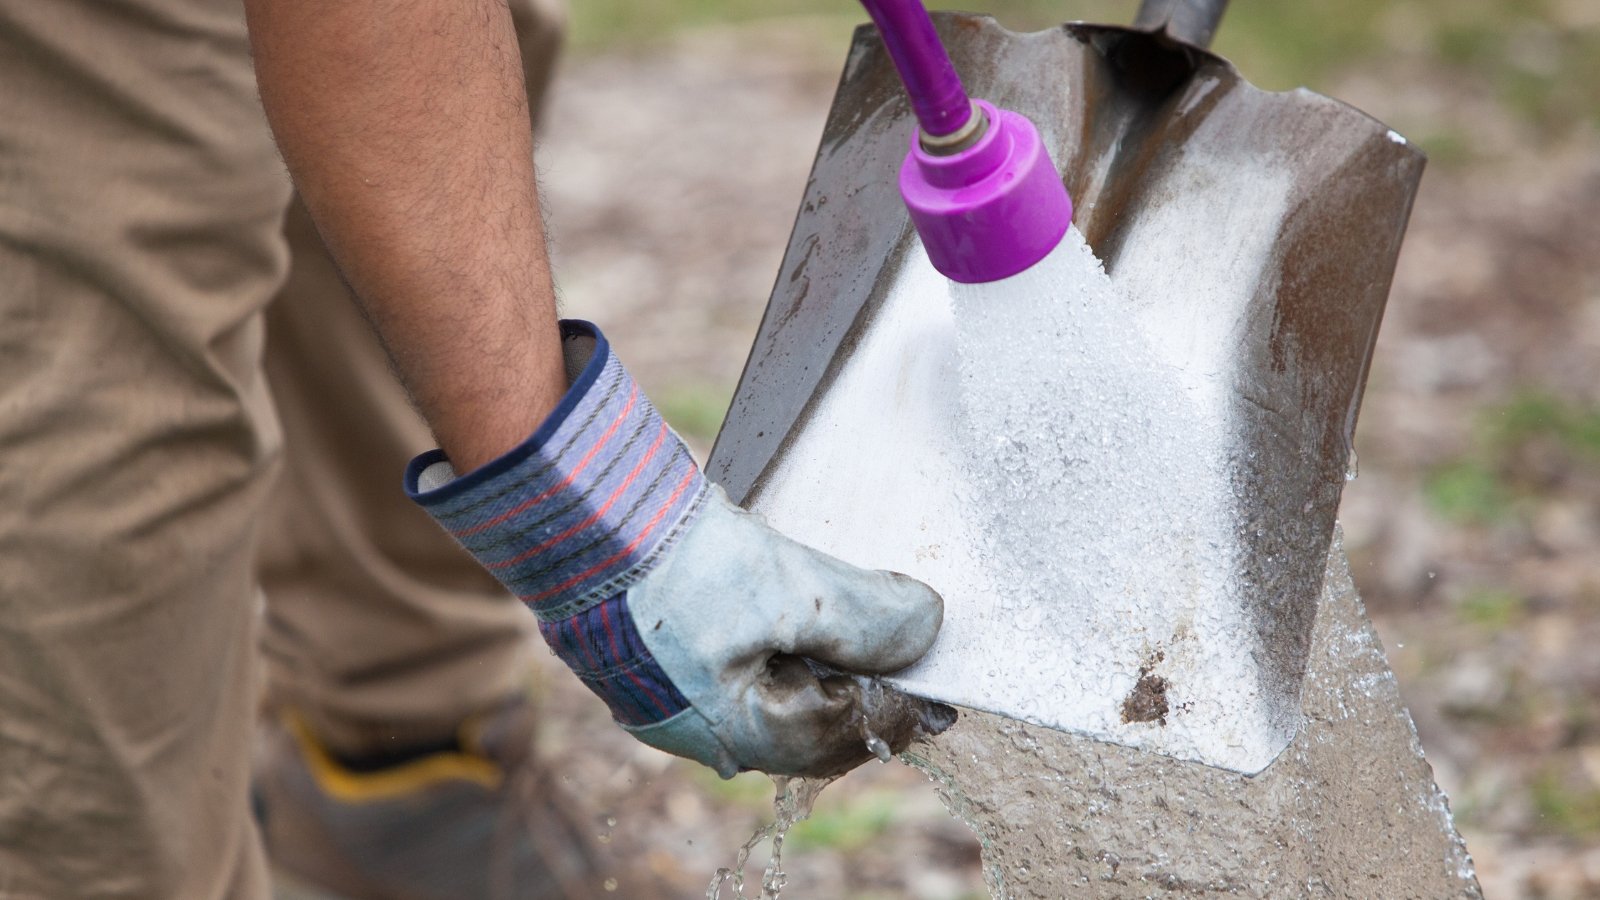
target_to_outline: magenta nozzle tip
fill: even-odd
[[[970,146],[945,156],[928,151],[915,134],[899,178],[902,195],[933,266],[948,278],[963,283],[991,282],[1015,275],[1037,263],[1058,245],[1071,223],[1071,200],[1034,124],[1025,117],[980,100],[974,103],[989,125],[982,135]]]

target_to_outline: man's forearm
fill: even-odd
[[[271,124],[301,195],[417,404],[459,472],[477,467],[523,440],[553,407],[565,388],[550,275],[534,180],[530,126],[518,52],[510,17],[501,0],[246,0],[260,90]]]

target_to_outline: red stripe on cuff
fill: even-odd
[[[671,508],[698,475],[698,471],[692,468],[675,488],[664,504],[646,524],[636,539],[621,551],[609,558],[557,585],[533,595],[523,595],[518,598],[531,605],[561,592],[607,568],[634,552]]]
[[[633,482],[663,444],[668,433],[668,426],[663,422],[654,443],[603,504],[588,517],[565,531],[528,550],[509,559],[489,564],[486,568],[497,569],[513,565],[546,551],[596,522],[610,509]]]
[[[569,486],[613,436],[634,407],[639,391],[637,383],[635,383],[626,404],[584,457],[556,484],[540,494],[508,511],[476,525],[451,533],[459,539],[475,534],[501,523],[533,507]]]

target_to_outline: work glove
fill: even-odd
[[[954,721],[954,710],[885,689],[874,677],[907,667],[929,650],[942,620],[942,600],[932,589],[902,574],[861,570],[790,540],[735,505],[700,473],[688,451],[611,353],[603,336],[588,322],[562,322],[562,344],[571,388],[530,439],[495,461],[458,478],[440,450],[414,459],[405,477],[409,494],[535,613],[548,646],[606,703],[622,727],[651,746],[709,765],[725,778],[750,768],[783,775],[831,776],[904,746],[918,733],[936,733]]]

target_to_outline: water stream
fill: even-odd
[[[777,900],[788,879],[780,866],[784,840],[791,827],[810,816],[818,794],[838,777],[817,779],[779,776],[773,776],[776,792],[774,803],[775,818],[773,822],[759,828],[739,849],[733,866],[718,868],[707,890],[706,900]],[[744,893],[746,881],[745,871],[752,853],[762,842],[771,840],[769,859],[763,871],[758,896],[751,898]],[[722,893],[725,886],[731,886],[732,894]]]
[[[1196,759],[1247,769],[1249,760],[1268,760],[1284,741],[1247,649],[1255,645],[1254,622],[1245,614],[1237,585],[1241,501],[1234,491],[1236,413],[1223,368],[1199,352],[1180,326],[1161,320],[1108,274],[1075,227],[1049,256],[1024,273],[992,284],[951,284],[963,432],[960,464],[970,489],[964,512],[996,612],[1029,634],[1047,636],[1015,647],[1025,657],[999,659],[993,683],[1005,687],[1006,670],[1048,678],[1050,722]],[[986,708],[1012,711],[1016,701],[1004,700]],[[1039,690],[1021,683],[1013,694]]]

